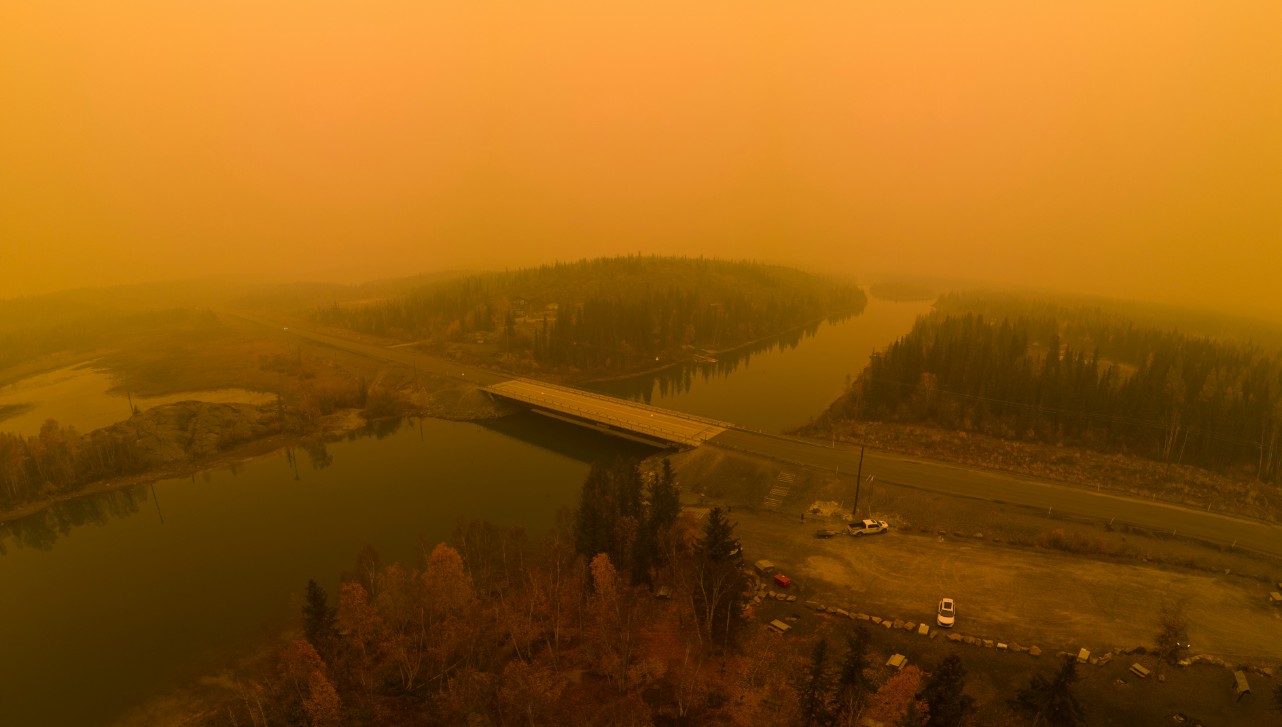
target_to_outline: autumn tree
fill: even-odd
[[[1040,674],[1034,675],[1028,686],[1019,690],[1015,699],[1012,703],[1016,708],[1033,715],[1035,724],[1045,724],[1054,727],[1073,727],[1085,721],[1083,707],[1079,699],[1073,692],[1073,686],[1079,679],[1074,658],[1070,657],[1064,659],[1059,672],[1052,680]]]
[[[278,661],[278,672],[280,681],[279,706],[287,723],[312,725],[316,727],[338,727],[342,722],[342,704],[337,691],[327,675],[325,663],[309,642],[301,640],[296,640],[285,646],[280,653]]]
[[[630,674],[638,646],[640,619],[637,598],[627,590],[607,554],[601,553],[592,559],[590,566],[593,590],[589,606],[589,616],[592,627],[592,650],[601,672],[615,683],[621,693],[626,693],[630,685]]]
[[[959,657],[955,655],[948,655],[931,674],[918,697],[929,706],[927,727],[954,727],[960,723],[964,715],[973,705],[973,700],[970,696],[963,694],[965,683],[965,670]]]
[[[929,716],[928,705],[917,697],[921,685],[922,673],[917,667],[910,665],[900,670],[889,678],[870,698],[866,716],[868,720],[889,725],[922,725]]]

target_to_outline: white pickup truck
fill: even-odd
[[[868,519],[849,523],[848,528],[848,534],[855,536],[861,536],[869,534],[877,534],[887,532],[889,527],[887,522],[883,521]]]

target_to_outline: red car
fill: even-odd
[[[780,586],[784,588],[789,588],[792,582],[788,576],[782,574],[775,574],[772,579]]]

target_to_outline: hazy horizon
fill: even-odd
[[[982,280],[1282,318],[1282,297],[1275,293],[1282,247],[1282,5],[1261,1],[1214,8],[1198,2],[1133,2],[1054,8],[991,0],[961,8],[877,3],[821,3],[804,9],[662,2],[633,7],[562,0],[531,7],[495,2],[448,8],[395,0],[369,4],[228,1],[201,7],[149,0],[20,2],[0,10],[0,81],[7,90],[7,115],[0,123],[0,299],[78,288],[227,275],[258,280],[358,282],[452,269],[499,269],[632,253],[747,259],[867,277],[889,273]]]

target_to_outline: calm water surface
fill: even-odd
[[[863,313],[836,323],[828,322],[766,343],[719,355],[716,363],[692,364],[647,376],[591,384],[594,390],[667,408],[724,420],[747,428],[776,433],[803,425],[824,411],[843,392],[847,383],[857,377],[874,350],[881,349],[909,331],[917,316],[929,311],[931,303],[897,303],[870,298]]]
[[[651,449],[529,413],[482,425],[425,419],[402,422],[321,448],[295,449],[203,475],[79,499],[0,529],[0,725],[92,725],[109,723],[133,705],[216,670],[282,629],[296,615],[306,580],[313,577],[335,596],[338,574],[353,567],[357,552],[368,542],[387,560],[419,564],[422,546],[447,539],[457,522],[478,519],[544,532],[562,507],[573,505],[591,460],[650,453]],[[718,357],[720,361],[642,378],[597,384],[598,389],[771,432],[795,427],[822,411],[862,367],[869,353],[904,334],[928,304],[900,304],[871,300],[863,315]]]

